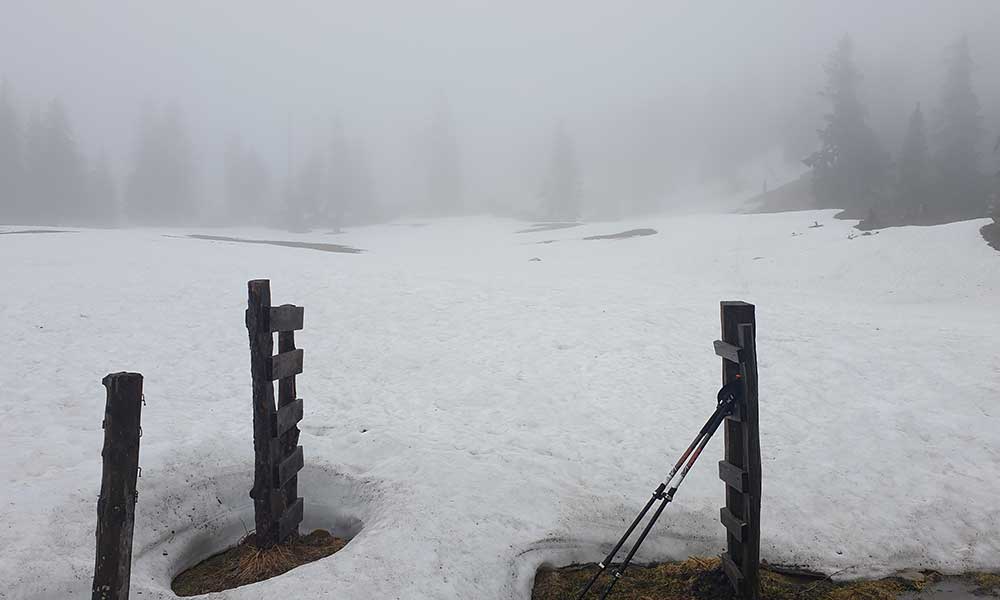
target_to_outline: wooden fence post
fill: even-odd
[[[761,476],[758,412],[758,388],[755,337],[755,306],[747,303],[723,301],[721,305],[722,341],[715,343],[716,353],[723,358],[723,385],[728,384],[740,376],[744,381],[744,394],[725,422],[725,459],[719,462],[719,475],[726,485],[726,506],[720,510],[720,517],[727,530],[727,551],[722,557],[722,565],[738,596],[747,600],[760,600],[759,563]]]
[[[98,502],[98,519],[96,531],[96,550],[95,569],[92,590],[92,600],[127,600],[129,595],[131,558],[138,463],[143,377],[138,373],[121,372],[108,375],[101,381],[108,391],[103,426],[105,437],[102,453],[103,465],[101,490]]]
[[[269,280],[253,280],[248,283],[248,306],[246,317],[250,345],[252,378],[255,463],[254,484],[251,494],[255,509],[255,538],[258,548],[268,548],[281,543],[297,532],[303,515],[303,500],[297,497],[297,473],[304,465],[302,447],[297,445],[299,434],[297,424],[302,418],[302,400],[296,398],[295,375],[302,372],[303,351],[294,347],[294,331],[302,328],[304,308],[291,305],[271,307]],[[275,331],[279,334],[279,354],[272,356]],[[273,383],[277,379],[279,383],[278,405],[276,409]]]

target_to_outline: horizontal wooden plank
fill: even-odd
[[[275,424],[273,433],[274,437],[281,436],[303,419],[303,399],[297,399],[292,402],[278,409],[274,418]]]
[[[292,376],[303,372],[303,349],[297,349],[289,352],[284,352],[273,356],[271,363],[271,381]]]
[[[303,517],[303,498],[299,497],[293,504],[286,509],[279,522],[279,541],[284,542],[292,532],[296,530]]]
[[[747,472],[724,460],[719,460],[719,478],[723,481],[730,487],[742,493],[749,491],[749,480]]]
[[[742,349],[739,347],[723,341],[717,340],[713,342],[715,351],[718,356],[735,363],[739,363],[742,362]]]
[[[720,508],[720,519],[722,523],[733,537],[738,541],[742,543],[747,540],[748,534],[748,524],[735,516],[726,507]]]
[[[739,568],[731,559],[727,553],[724,553],[720,556],[723,569],[727,576],[735,591],[738,593],[742,592],[743,575]]]
[[[293,452],[278,465],[275,487],[282,487],[303,468],[304,464],[303,451],[303,446],[297,446]]]
[[[304,307],[287,304],[276,307],[271,307],[269,316],[271,332],[284,332],[300,330],[303,328],[303,319]]]

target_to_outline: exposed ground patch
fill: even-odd
[[[1000,221],[995,221],[995,222],[985,225],[980,229],[980,233],[989,245],[996,250],[1000,252]]]
[[[649,228],[641,228],[639,229],[634,229],[612,234],[589,236],[582,239],[587,240],[623,239],[634,237],[638,237],[654,235],[658,233],[657,230]]]
[[[901,596],[921,598],[917,594],[925,589],[929,591],[944,578],[934,571],[919,572],[917,577],[891,577],[878,580],[835,582],[829,578],[799,570],[764,565],[761,570],[762,600],[895,600]],[[685,561],[646,566],[633,566],[616,585],[611,597],[618,600],[730,600],[733,595],[718,558],[692,557]],[[558,569],[542,569],[537,572],[532,596],[533,600],[562,600],[576,596],[596,570],[596,564],[571,566]],[[995,597],[1000,596],[1000,576],[985,574],[970,574],[960,578],[948,579],[965,593]],[[598,598],[608,583],[612,569],[608,569],[590,591],[591,597]]]
[[[19,234],[37,234],[60,233],[75,233],[75,231],[65,230],[31,229],[26,230],[2,231],[0,235]]]
[[[177,575],[171,583],[172,590],[179,596],[191,596],[232,589],[278,576],[302,565],[330,556],[344,547],[348,540],[332,536],[328,531],[318,529],[309,534],[268,550],[259,550],[253,543],[253,533],[235,546],[211,557]]]
[[[766,192],[760,194],[747,201],[748,208],[745,212],[752,213],[770,213],[807,210],[813,210],[817,209],[815,197],[812,190],[812,178],[809,172],[799,178]]]
[[[550,223],[535,223],[528,228],[517,231],[516,233],[529,233],[549,231],[570,228],[580,226],[582,223],[574,222],[552,222]]]
[[[219,241],[234,242],[252,244],[263,244],[296,248],[303,248],[330,252],[355,254],[364,252],[364,250],[343,245],[337,244],[272,240],[257,240],[220,236],[193,234],[186,237],[197,239],[213,241]]]

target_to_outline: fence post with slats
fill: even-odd
[[[254,500],[256,533],[255,538],[258,547],[267,548],[281,543],[297,533],[303,514],[303,500],[297,496],[297,474],[304,464],[302,449],[298,444],[299,432],[297,425],[303,416],[302,400],[296,397],[295,377],[303,369],[303,351],[294,347],[294,331],[302,329],[304,311],[302,307],[287,305],[271,307],[269,280],[248,281],[248,306],[246,317],[250,346],[253,388],[255,469],[251,496]],[[278,355],[273,355],[274,333],[278,333]],[[274,380],[278,380],[278,399],[275,407]]]
[[[746,600],[760,600],[759,565],[761,476],[758,412],[758,392],[755,338],[755,306],[749,303],[724,301],[721,305],[722,340],[714,342],[716,354],[723,358],[723,385],[741,377],[744,383],[744,393],[725,423],[725,458],[719,464],[719,476],[725,484],[726,506],[720,510],[720,518],[726,530],[727,550],[722,556],[722,566],[737,595]]]
[[[138,373],[120,372],[107,375],[102,381],[107,393],[104,421],[103,468],[96,534],[96,556],[92,592],[92,600],[127,600],[129,594],[131,559],[138,464],[143,377]]]

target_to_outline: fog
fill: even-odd
[[[337,162],[358,201],[379,206],[378,210],[346,210],[358,220],[429,214],[492,213],[530,217],[543,214],[539,207],[557,151],[571,140],[583,218],[609,218],[660,210],[717,210],[793,178],[806,169],[800,161],[814,149],[825,111],[823,64],[842,36],[852,36],[868,118],[889,153],[899,149],[909,112],[919,101],[932,119],[944,76],[945,48],[967,34],[976,68],[973,77],[987,138],[995,140],[1000,127],[1000,5],[997,1],[719,2],[234,2],[65,2],[4,0],[0,22],[0,72],[25,130],[33,112],[44,113],[54,98],[64,105],[78,149],[92,169],[104,154],[119,197],[125,197],[144,121],[152,115],[175,120],[190,144],[191,181],[172,192],[190,194],[199,220],[225,223],[227,190],[225,161],[259,165],[245,181],[268,181],[267,185],[243,185],[246,194],[260,193],[256,202],[280,204],[305,189],[312,157],[317,179]],[[427,195],[457,195],[452,206],[430,206]]]

